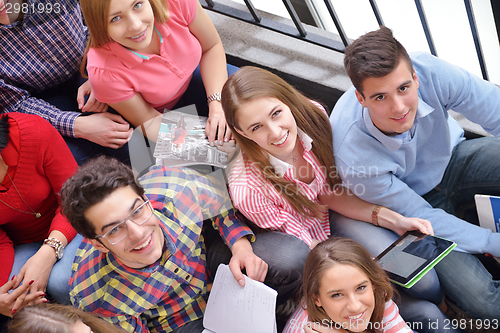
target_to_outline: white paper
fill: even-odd
[[[275,312],[277,292],[271,288],[260,282],[251,279],[245,276],[245,287],[241,287],[235,279],[227,265],[219,265],[209,297],[203,321],[206,333],[253,333],[257,332],[262,333],[276,333],[276,323]]]

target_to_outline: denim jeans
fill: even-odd
[[[477,224],[477,214],[474,203],[474,194],[481,194],[500,195],[500,140],[492,137],[486,137],[469,140],[465,140],[456,146],[441,182],[436,188],[423,196],[433,207],[442,209],[449,213],[465,219],[469,222]],[[461,253],[453,251],[451,255],[446,256],[435,268],[445,293],[463,309],[473,316],[485,319],[500,319],[500,282],[493,280],[491,275],[483,265],[473,254]],[[467,209],[473,213],[467,213]]]
[[[65,248],[63,256],[60,260],[55,263],[50,274],[46,292],[55,299],[59,304],[70,304],[69,293],[69,287],[68,283],[72,273],[71,269],[76,252],[83,238],[79,233],[75,237]],[[10,277],[17,275],[26,262],[39,250],[43,243],[41,242],[32,242],[34,243],[21,244],[14,246],[15,258]]]
[[[291,297],[299,292],[302,284],[302,275],[304,263],[306,258],[309,253],[309,247],[301,240],[295,237],[281,232],[273,231],[267,231],[262,233],[256,233],[256,239],[252,244],[254,253],[268,264],[268,272],[266,277],[264,283],[278,292],[277,302],[277,306],[283,304]],[[207,266],[212,276],[215,276],[216,270],[220,263],[228,264],[232,255],[228,247],[223,242],[219,236],[208,249],[207,262]]]
[[[185,324],[178,328],[173,330],[172,333],[202,333],[204,330],[203,323],[203,319],[199,319],[192,321]]]
[[[101,146],[97,144],[82,138],[77,138],[62,136],[78,164],[81,165],[87,160],[95,156],[102,155],[112,156],[125,163],[129,163],[129,157],[128,144],[126,144],[120,148],[116,149]],[[74,111],[79,112],[78,105],[76,100],[78,87],[86,81],[86,80],[78,74],[69,80],[57,86],[38,93],[33,94],[34,97],[41,99],[53,105],[59,109],[65,111]],[[117,113],[112,108],[109,112]]]

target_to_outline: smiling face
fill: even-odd
[[[151,45],[154,28],[154,16],[152,8],[148,0],[111,0],[109,9],[108,24],[107,32],[110,38],[116,42],[131,50],[138,51],[147,49]]]
[[[163,234],[160,228],[158,218],[153,214],[144,224],[138,225],[129,220],[126,223],[128,230],[128,234],[124,239],[113,245],[106,238],[100,238],[102,245],[96,238],[89,241],[99,250],[103,252],[110,251],[128,267],[137,269],[146,267],[152,265],[162,256],[164,240]],[[118,188],[102,201],[90,207],[85,213],[85,218],[94,226],[96,235],[102,235],[131,215],[144,201],[130,186]]]
[[[368,109],[372,120],[375,126],[381,131],[387,135],[396,135],[404,132],[410,129],[413,125],[415,118],[418,105],[418,89],[419,85],[417,76],[414,70],[410,71],[408,64],[402,59],[392,73],[383,77],[377,78],[368,78],[364,80],[362,84],[363,90],[363,95],[356,90],[356,96],[361,104]]]
[[[297,142],[297,125],[289,107],[276,98],[268,97],[261,97],[249,101],[242,104],[238,111],[236,119],[239,127],[236,131],[243,136],[255,142],[263,149],[272,155],[284,161],[289,160]]]
[[[336,264],[326,270],[320,281],[319,295],[315,296],[315,302],[318,307],[322,307],[328,316],[336,323],[343,328],[353,332],[362,332],[366,329],[370,320],[375,307],[375,300],[373,287],[368,277],[356,266],[345,264]]]

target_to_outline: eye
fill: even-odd
[[[142,7],[142,2],[139,2],[135,4],[133,8],[134,9],[138,9]]]
[[[342,296],[342,294],[340,293],[335,293],[330,296],[333,298],[338,298]]]
[[[112,236],[113,234],[117,233],[124,227],[123,224],[120,224],[114,227],[108,232],[108,236]]]
[[[253,127],[251,131],[253,132],[257,130],[262,126],[258,125],[255,125],[257,126]]]
[[[362,291],[366,290],[366,285],[362,285],[358,287],[357,290],[358,291]]]
[[[142,205],[137,208],[131,213],[130,217],[133,218],[137,216],[141,215],[142,210],[144,209],[144,205]]]
[[[376,97],[375,100],[380,101],[384,100],[385,98],[385,96],[384,95],[380,95]]]
[[[110,23],[112,23],[116,22],[122,18],[120,16],[116,16],[114,17],[110,20]]]
[[[282,111],[280,110],[276,110],[272,115],[273,118],[279,115]]]
[[[403,92],[407,91],[409,88],[408,86],[404,86],[400,88],[400,91]]]

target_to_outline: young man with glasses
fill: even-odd
[[[254,251],[250,242],[256,238],[233,208],[224,182],[218,177],[200,174],[193,170],[154,166],[136,183],[130,168],[109,157],[100,157],[82,166],[75,175],[66,182],[61,191],[63,212],[76,230],[85,237],[76,254],[70,286],[70,298],[74,305],[89,312],[95,313],[130,332],[203,332],[202,317],[206,304],[209,281],[206,265],[206,253],[203,228],[203,220],[210,220],[232,252],[230,267],[237,282],[245,284],[241,269],[245,269],[249,278],[264,281],[269,266],[253,252],[266,253],[265,245],[259,251],[254,243]],[[281,284],[287,284],[285,270],[275,273],[270,271],[269,275]],[[288,242],[279,246],[290,246],[289,254],[299,243],[298,239],[296,243]],[[293,258],[298,262],[305,260],[306,252],[304,258]]]

